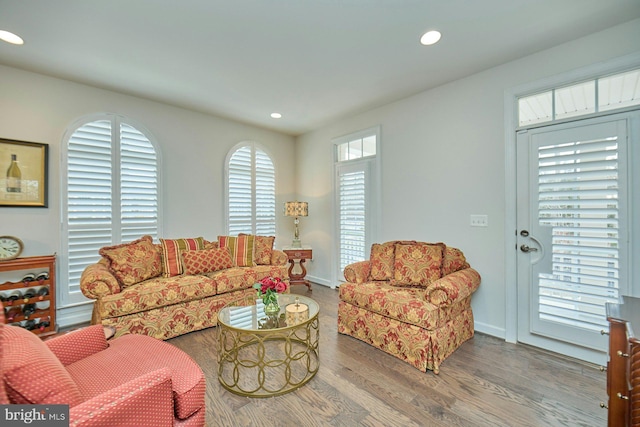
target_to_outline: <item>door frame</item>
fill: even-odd
[[[505,203],[504,228],[505,244],[504,248],[505,262],[505,326],[504,337],[507,342],[516,343],[518,332],[518,308],[517,273],[517,232],[516,228],[517,196],[516,180],[517,176],[516,163],[516,133],[518,129],[518,97],[597,77],[602,75],[611,74],[640,66],[640,53],[635,53],[592,65],[505,90],[504,97],[504,130],[505,152]],[[634,237],[638,237],[638,230],[633,230]],[[639,251],[631,244],[631,251]],[[622,109],[614,112],[621,112],[626,110]],[[559,123],[563,121],[545,123]],[[631,257],[630,262],[634,263]]]

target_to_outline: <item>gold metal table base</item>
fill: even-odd
[[[319,335],[318,318],[317,313],[313,318],[302,324],[279,329],[247,330],[229,327],[222,323],[218,325],[219,335],[218,378],[221,385],[228,390],[236,394],[249,397],[273,397],[290,392],[304,385],[314,377],[319,368]]]

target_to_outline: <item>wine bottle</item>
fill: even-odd
[[[45,271],[46,272],[41,272],[36,276],[36,280],[40,282],[42,285],[42,281],[43,282],[49,278],[49,273]]]
[[[45,331],[43,330],[50,326],[50,319],[48,318],[44,320],[41,319],[39,323],[37,325],[38,329],[40,329],[40,331]]]
[[[17,160],[17,154],[11,154],[11,162],[6,174],[6,191],[9,193],[17,193],[21,192],[21,172]]]
[[[25,317],[25,319],[32,315],[36,310],[36,305],[32,303],[31,304],[27,304],[23,305],[23,307],[22,311]]]
[[[49,295],[49,290],[48,286],[45,286],[38,289],[37,294],[39,300],[42,301],[46,295]]]
[[[16,301],[23,298],[22,293],[20,290],[16,289],[16,290],[11,291],[6,299],[7,305],[11,305]]]
[[[32,298],[36,296],[36,292],[35,288],[27,288],[23,293],[23,299],[26,300]]]
[[[21,281],[26,284],[27,284],[35,280],[36,279],[36,275],[33,273],[28,273],[24,275]]]
[[[36,320],[30,319],[26,321],[24,326],[23,327],[28,330],[33,330],[37,328]]]
[[[17,306],[10,309],[9,309],[6,315],[7,324],[8,323],[13,322],[16,317],[16,316],[20,314],[20,307]]]

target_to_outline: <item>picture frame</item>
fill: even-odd
[[[0,207],[48,207],[48,144],[22,141],[0,138]]]

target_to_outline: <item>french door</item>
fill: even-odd
[[[633,114],[620,114],[554,125],[519,132],[517,136],[517,223],[518,341],[601,364],[607,347],[607,337],[600,332],[607,329],[604,304],[628,292],[629,258],[629,213],[628,132]]]

